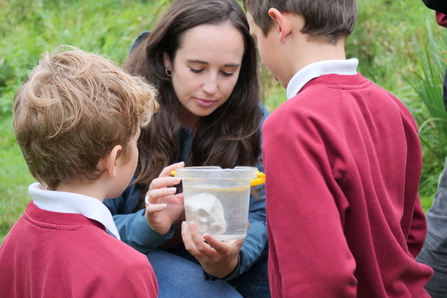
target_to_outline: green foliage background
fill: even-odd
[[[118,63],[122,64],[133,41],[140,32],[152,28],[171,1],[167,0],[155,1],[106,0],[86,1],[64,0],[0,0],[0,242],[23,211],[30,198],[27,193],[27,186],[34,181],[27,169],[19,148],[15,141],[12,126],[11,110],[14,94],[29,72],[38,62],[42,51],[52,51],[58,44],[67,44],[104,55]],[[441,89],[447,54],[446,32],[436,24],[433,11],[427,9],[420,0],[358,0],[359,15],[356,27],[347,44],[347,56],[360,58],[359,71],[374,82],[397,95],[412,112],[420,127],[420,136],[423,144],[424,166],[420,189],[425,210],[430,207],[433,195],[436,191],[438,178],[443,168],[446,155],[447,137],[446,113],[442,103]],[[261,65],[266,107],[272,112],[285,99],[285,91]]]

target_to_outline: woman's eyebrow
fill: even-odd
[[[188,59],[187,62],[192,63],[196,63],[208,65],[208,62],[203,61],[196,59]]]
[[[201,60],[195,59],[188,59],[187,61],[190,63],[197,63],[207,65],[210,63]],[[224,67],[239,67],[240,65],[241,64],[233,63],[227,63],[229,64],[224,64]]]

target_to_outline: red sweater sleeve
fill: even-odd
[[[411,224],[409,236],[407,241],[409,250],[412,255],[416,257],[421,250],[424,243],[427,230],[427,226],[425,214],[422,208],[419,198],[416,200],[416,204],[414,212],[414,216]]]
[[[325,143],[307,115],[292,115],[295,117],[275,117],[274,112],[267,121],[276,122],[272,125],[264,125],[264,159],[266,173],[275,173],[271,175],[267,174],[267,214],[270,249],[269,274],[273,297],[356,297],[357,280],[354,276],[356,265],[345,238],[339,210],[347,206],[337,206],[332,193],[340,191],[333,177],[329,158],[321,158],[326,154]],[[304,133],[295,133],[291,136],[291,131]]]

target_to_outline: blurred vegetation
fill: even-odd
[[[406,81],[412,86],[422,103],[421,111],[418,116],[419,128],[419,134],[423,147],[424,166],[422,178],[420,186],[420,194],[426,195],[435,192],[431,189],[438,183],[438,173],[443,168],[447,150],[447,112],[442,97],[442,87],[446,65],[445,59],[447,56],[447,39],[436,30],[432,30],[429,24],[426,24],[427,32],[427,41],[423,44],[418,42],[416,37],[413,38],[420,68],[420,71],[413,74],[415,75]]]

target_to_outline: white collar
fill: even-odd
[[[287,89],[287,99],[294,97],[302,88],[308,82],[313,79],[326,74],[353,75],[357,74],[358,59],[353,58],[346,60],[329,60],[319,61],[308,65],[303,68],[296,73],[291,79],[288,84]]]
[[[29,186],[28,190],[33,199],[34,203],[40,208],[49,211],[64,213],[71,213],[80,214],[86,217],[99,222],[104,225],[107,230],[113,234],[116,238],[120,240],[120,237],[113,219],[112,215],[107,207],[99,200],[92,197],[74,193],[57,191],[46,190],[40,183],[34,183]]]

